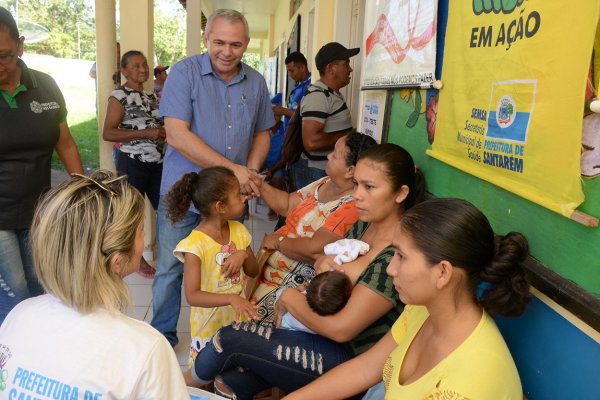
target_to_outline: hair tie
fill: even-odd
[[[478,301],[482,301],[486,294],[488,290],[490,290],[492,286],[490,282],[488,281],[481,281],[478,285],[476,291],[476,297]]]

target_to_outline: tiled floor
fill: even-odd
[[[144,278],[137,274],[133,274],[125,278],[125,280],[129,286],[133,305],[128,315],[138,319],[150,322],[152,317],[152,280]],[[252,200],[250,205],[251,215],[249,219],[244,222],[252,235],[253,239],[253,248],[255,252],[259,249],[263,237],[265,233],[272,233],[275,225],[275,221],[269,221],[267,217],[268,208],[262,204],[256,205],[256,200]],[[189,321],[190,307],[185,299],[185,295],[182,292],[182,305],[177,328],[178,331],[179,343],[175,348],[178,360],[183,370],[187,370],[187,366],[190,338],[190,326]]]

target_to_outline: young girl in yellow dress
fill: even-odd
[[[232,171],[224,167],[209,167],[199,172],[185,174],[173,187],[167,195],[167,209],[171,219],[175,224],[188,210],[191,202],[203,218],[201,223],[184,239],[175,247],[174,254],[184,265],[184,288],[187,301],[190,305],[191,340],[189,365],[192,366],[197,354],[220,328],[236,321],[253,319],[257,318],[255,306],[242,297],[242,286],[244,274],[253,278],[258,272],[258,265],[250,246],[252,240],[251,235],[243,224],[232,219],[241,217],[244,213],[246,197],[241,193],[239,182]],[[187,381],[191,376],[189,371],[184,374]]]

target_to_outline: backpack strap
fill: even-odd
[[[320,111],[309,111],[300,116],[299,117],[301,123],[302,118],[307,117],[314,117],[319,118],[326,119],[343,111],[347,109],[347,105],[344,100],[343,105],[339,108],[331,113]],[[323,89],[317,86],[310,85],[305,95],[306,96],[313,93],[320,92],[324,94],[327,98],[334,93],[333,89],[327,88],[328,89]],[[309,159],[313,161],[322,161],[327,160],[327,156],[319,155],[312,155],[307,151],[303,149],[302,153]],[[337,134],[346,130],[341,130],[334,132],[328,132],[328,134]],[[300,108],[300,105],[297,107]]]

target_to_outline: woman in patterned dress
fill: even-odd
[[[279,214],[286,217],[286,224],[272,234],[265,236],[262,247],[271,253],[250,299],[258,305],[258,312],[261,324],[269,324],[273,322],[273,309],[276,291],[281,287],[296,287],[311,279],[315,273],[313,265],[317,257],[322,254],[324,246],[342,238],[358,218],[352,194],[354,169],[359,155],[376,143],[371,137],[357,132],[353,132],[337,141],[333,152],[329,154],[326,168],[327,176],[291,194],[275,188],[259,179],[255,179],[262,199]]]

